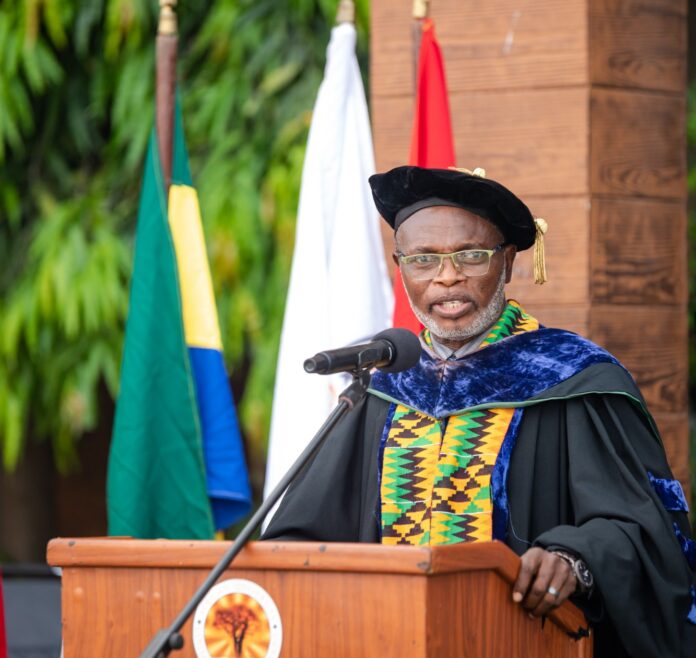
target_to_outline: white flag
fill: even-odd
[[[368,340],[376,333],[391,326],[393,296],[384,258],[378,215],[372,200],[367,178],[374,173],[374,158],[369,119],[361,75],[355,54],[356,32],[352,24],[342,24],[333,28],[327,52],[327,64],[314,109],[303,170],[293,259],[278,359],[266,472],[265,495],[269,494],[317,431],[335,404],[337,395],[348,382],[337,375],[327,376],[304,373],[303,361],[318,352]]]

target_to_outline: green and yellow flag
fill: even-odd
[[[191,182],[180,111],[177,103],[175,126],[172,184],[167,199],[154,129],[149,143],[139,210],[134,263],[119,393],[108,469],[107,498],[110,534],[147,538],[211,538],[216,530],[230,526],[249,510],[251,496],[235,410],[224,366],[221,341],[196,192]]]

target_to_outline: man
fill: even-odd
[[[696,655],[696,597],[693,590],[696,544],[690,540],[683,491],[670,472],[656,428],[630,375],[611,355],[592,343],[569,332],[544,328],[515,302],[505,300],[504,285],[509,282],[516,252],[535,245],[535,273],[543,281],[543,220],[535,220],[522,200],[482,173],[401,167],[369,179],[378,210],[395,231],[396,260],[414,312],[423,324],[421,363],[399,374],[375,373],[368,396],[340,425],[329,442],[291,487],[264,537],[328,541],[359,541],[395,544],[437,544],[502,539],[521,557],[521,569],[511,597],[532,615],[541,617],[571,596],[594,626],[595,656],[672,657]]]

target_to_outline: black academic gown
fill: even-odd
[[[506,487],[508,507],[504,540],[519,556],[532,546],[566,548],[584,557],[597,583],[592,597],[575,599],[595,629],[595,655],[599,658],[696,658],[696,626],[687,619],[692,605],[691,588],[694,578],[672,525],[676,523],[686,539],[689,529],[685,512],[668,511],[648,477],[673,479],[661,444],[630,375],[615,363],[596,363],[528,398],[510,458]],[[384,391],[375,390],[344,419],[322,449],[293,483],[264,535],[264,539],[357,542],[380,542],[378,448],[391,403]]]

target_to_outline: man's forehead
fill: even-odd
[[[400,244],[405,242],[424,241],[435,244],[446,239],[471,240],[491,239],[504,240],[502,232],[489,220],[471,211],[462,208],[450,206],[431,206],[419,210],[411,215],[408,219],[401,224],[395,233],[395,240]]]

